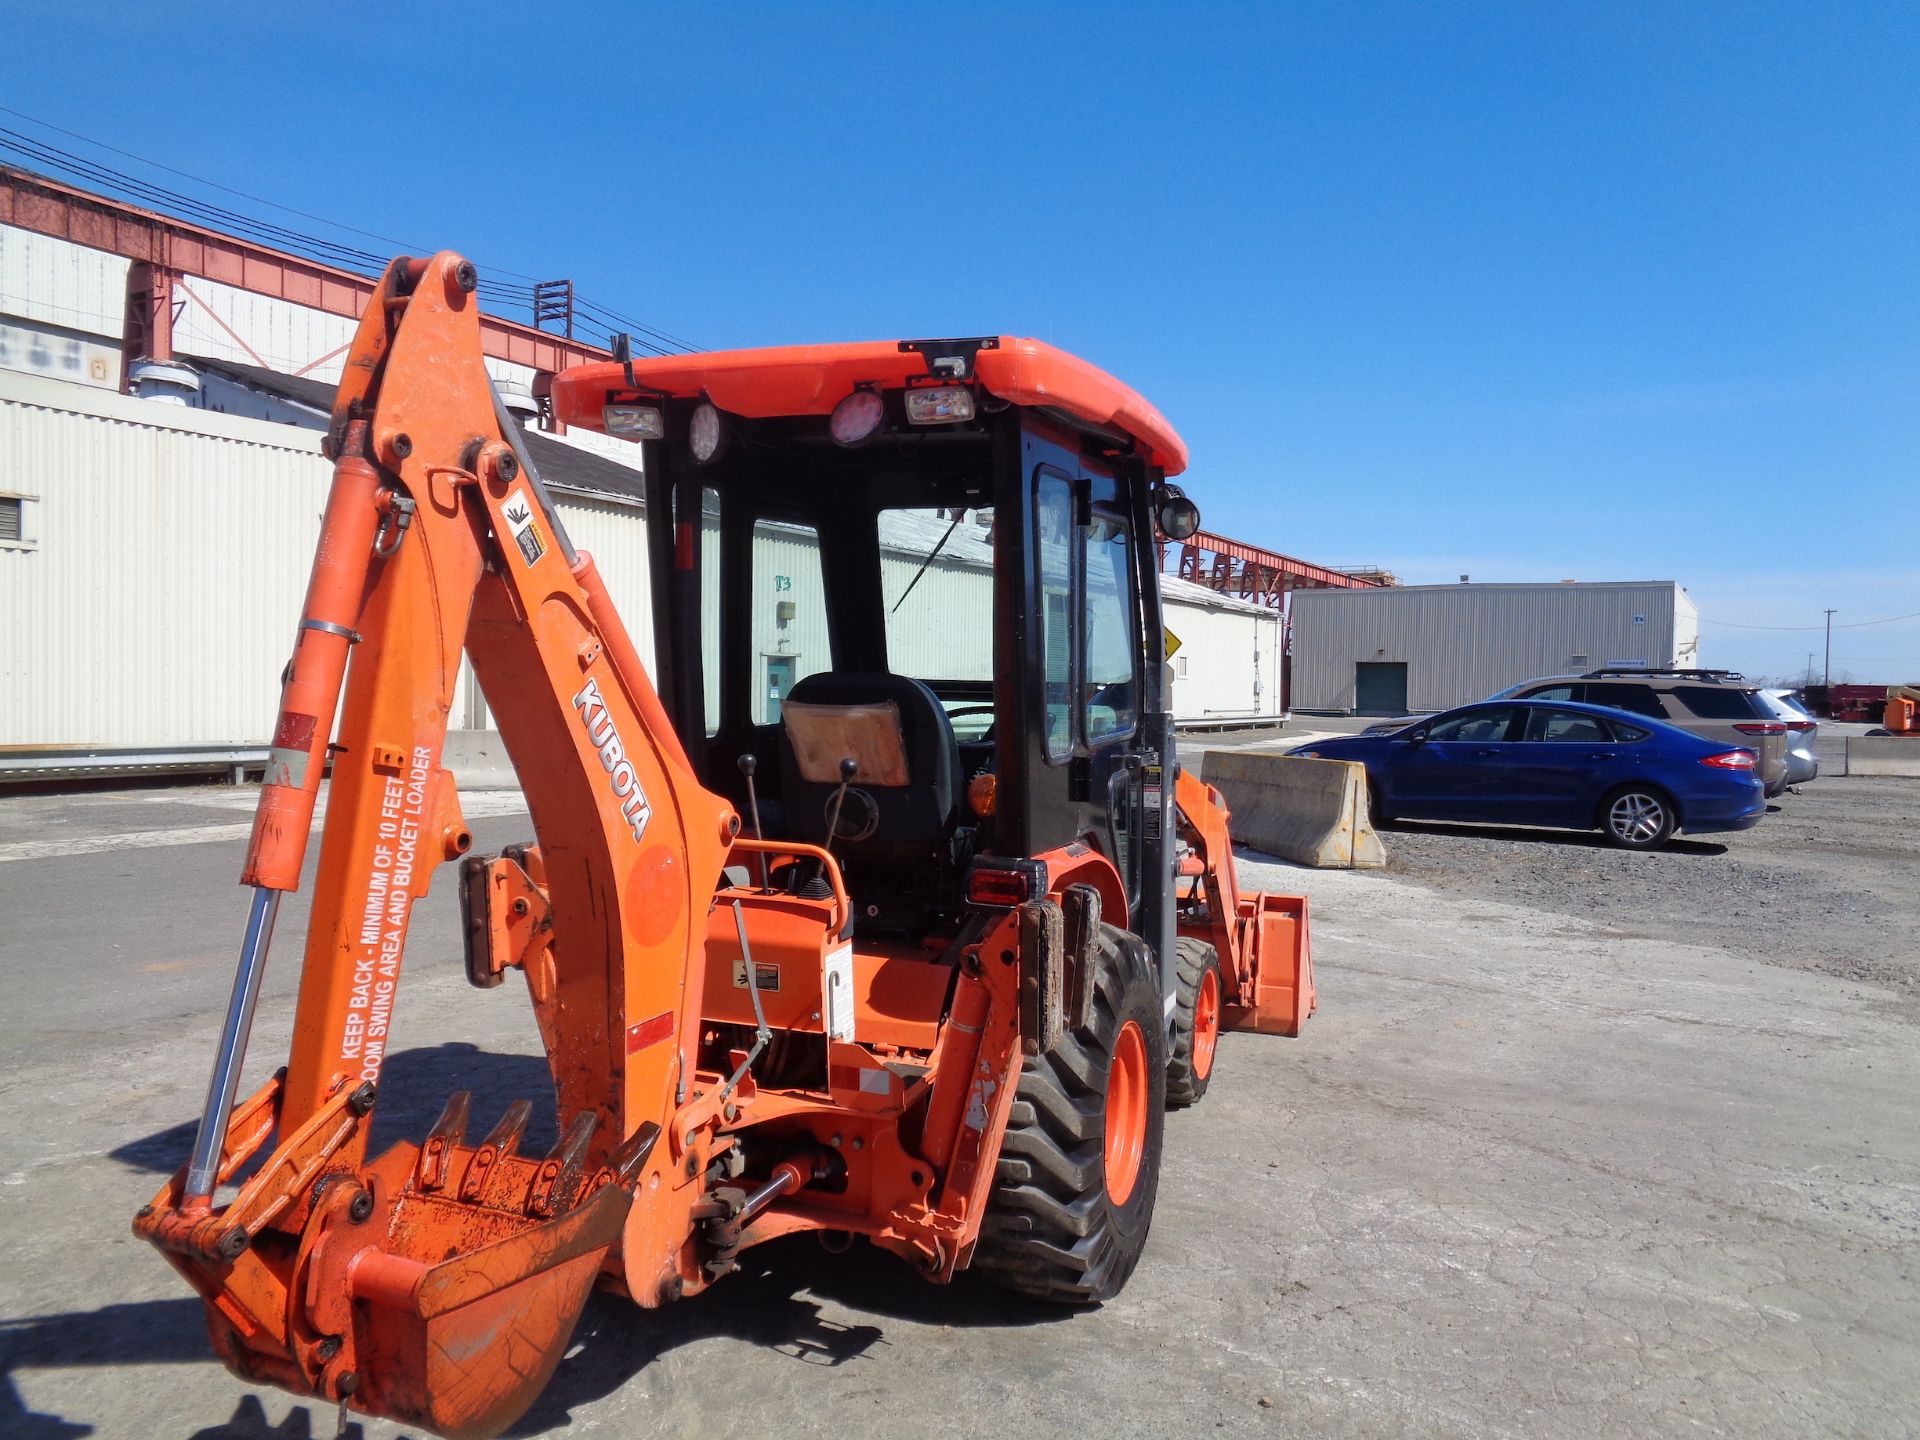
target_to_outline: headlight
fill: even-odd
[[[664,422],[661,410],[657,407],[626,404],[610,404],[603,407],[603,426],[607,434],[630,439],[661,439],[664,434]]]
[[[1319,751],[1312,749],[1301,749],[1287,753],[1293,758],[1321,758]]]
[[[972,420],[975,415],[975,402],[971,390],[964,386],[938,386],[906,391],[905,406],[908,422],[917,425],[951,424]]]

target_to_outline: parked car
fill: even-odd
[[[1575,675],[1542,677],[1518,683],[1488,698],[1494,700],[1514,698],[1580,702],[1621,709],[1676,726],[1707,739],[1756,751],[1759,773],[1769,797],[1783,792],[1789,783],[1787,755],[1789,734],[1786,724],[1774,714],[1760,686],[1735,673],[1723,670],[1608,668]],[[1392,733],[1424,717],[1404,716],[1368,727],[1362,734]]]
[[[1816,749],[1818,722],[1791,689],[1767,689],[1760,693],[1772,712],[1787,728],[1787,783],[1792,786],[1808,782],[1818,777],[1818,760]]]
[[[1320,740],[1288,752],[1297,757],[1354,760],[1366,765],[1375,818],[1468,821],[1600,830],[1616,847],[1655,850],[1677,831],[1693,834],[1749,829],[1766,813],[1766,802],[1753,748],[1728,746],[1651,717],[1584,703],[1506,700],[1478,703],[1422,719],[1393,732]]]

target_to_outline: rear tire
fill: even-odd
[[[1092,1000],[1087,1026],[1065,1031],[1057,1047],[1023,1064],[972,1264],[996,1284],[1034,1298],[1062,1304],[1092,1304],[1114,1297],[1132,1274],[1144,1249],[1157,1193],[1165,1102],[1166,1058],[1163,1012],[1150,952],[1137,938],[1102,924],[1096,945]]]
[[[1169,1108],[1182,1108],[1196,1103],[1205,1095],[1213,1073],[1220,1022],[1222,984],[1216,947],[1194,938],[1180,937],[1176,942],[1176,978],[1175,1005],[1167,1066],[1166,1103]]]
[[[1640,851],[1659,849],[1672,835],[1678,819],[1672,803],[1663,793],[1645,786],[1629,785],[1614,791],[1603,800],[1600,807],[1599,824],[1608,842],[1618,848]]]

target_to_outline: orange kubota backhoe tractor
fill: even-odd
[[[869,1238],[938,1282],[970,1264],[1024,1293],[1080,1304],[1116,1294],[1140,1258],[1158,1187],[1163,1107],[1205,1092],[1221,1028],[1295,1034],[1313,1007],[1304,902],[1238,891],[1222,798],[1178,769],[1166,697],[1155,535],[1190,533],[1199,516],[1171,484],[1185,447],[1150,404],[1097,369],[1038,342],[1000,337],[617,359],[556,376],[555,415],[644,446],[658,691],[589,557],[574,550],[483,370],[474,268],[444,253],[388,268],[352,346],[327,439],[334,476],[243,876],[253,904],[204,1114],[190,1159],[134,1222],[204,1298],[214,1347],[237,1374],[456,1436],[491,1436],[521,1414],[548,1380],[596,1283],[654,1307],[708,1287],[750,1246],[796,1231]],[[523,972],[557,1092],[557,1144],[544,1157],[518,1153],[529,1101],[471,1139],[468,1096],[455,1093],[425,1140],[365,1154],[411,910],[442,861],[460,861],[469,977],[482,988]],[[442,747],[464,647],[522,782],[537,841],[476,857]],[[324,769],[332,774],[289,1063],[255,1094],[233,1103],[279,897],[296,886]],[[791,643],[763,643],[762,570],[797,545],[818,556],[820,627],[801,675]],[[973,571],[950,564],[959,541],[986,557]],[[774,602],[775,627],[809,618]]]

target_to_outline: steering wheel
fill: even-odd
[[[956,718],[983,714],[991,716],[996,714],[996,707],[990,704],[982,704],[956,707],[946,712],[950,721]],[[978,738],[964,743],[973,744],[984,743],[993,739],[995,726],[990,724]]]

